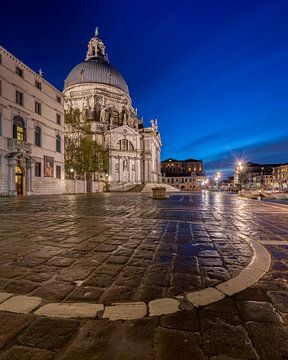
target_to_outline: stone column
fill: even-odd
[[[17,194],[15,187],[15,173],[16,169],[17,159],[13,158],[8,158],[8,195],[11,196],[16,196]]]
[[[122,165],[122,160],[120,156],[119,155],[118,161],[119,167],[118,171],[119,169],[118,174],[118,182],[121,182]]]
[[[33,172],[33,160],[34,159],[30,158],[27,160],[26,175],[26,191],[28,196],[29,194],[29,193],[33,192],[32,182]]]

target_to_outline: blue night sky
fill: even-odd
[[[106,46],[111,64],[121,72],[128,84],[133,103],[148,126],[150,118],[157,118],[163,143],[162,159],[169,157],[203,159],[207,172],[211,174],[218,170],[229,175],[237,158],[241,157],[249,161],[268,163],[288,162],[288,0],[239,1],[223,0],[160,1],[156,0],[134,1],[99,0],[73,1],[16,1],[1,6],[0,44],[35,70],[43,69],[47,80],[62,90],[64,80],[72,68],[84,59],[88,42],[98,24],[100,28],[100,35]]]

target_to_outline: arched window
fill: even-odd
[[[41,145],[41,128],[38,126],[36,126],[35,129],[35,145],[40,147]]]
[[[134,151],[134,147],[132,143],[126,139],[123,139],[119,140],[116,144],[116,148],[117,150],[130,151]]]
[[[18,140],[19,141],[26,141],[26,134],[25,123],[22,117],[18,115],[15,115],[13,119],[13,138]]]
[[[56,137],[56,151],[60,153],[61,153],[61,138],[58,134]]]

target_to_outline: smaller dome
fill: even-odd
[[[90,59],[92,60],[85,61],[79,64],[72,69],[65,81],[64,90],[68,88],[69,86],[84,83],[97,83],[110,85],[120,89],[129,95],[128,87],[124,79],[121,74],[108,63],[100,59]]]

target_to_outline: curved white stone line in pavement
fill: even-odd
[[[15,295],[8,293],[0,293],[0,311],[4,311],[16,313],[33,313],[37,315],[66,318],[74,317],[75,318],[87,318],[91,317],[106,318],[112,320],[129,320],[143,318],[146,316],[160,316],[175,313],[181,310],[181,306],[183,303],[183,308],[187,308],[187,303],[194,307],[205,306],[211,304],[242,291],[254,284],[269,270],[271,261],[270,255],[263,245],[244,236],[242,236],[251,246],[253,250],[253,256],[249,264],[236,276],[215,286],[188,293],[183,296],[179,296],[176,298],[164,298],[152,300],[147,304],[142,302],[114,303],[110,306],[94,303],[50,303],[42,305],[40,304],[46,301],[38,297],[33,297],[22,295]]]

